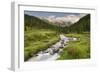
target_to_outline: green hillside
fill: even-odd
[[[25,17],[24,21],[25,19],[25,28],[24,28],[26,32],[28,29],[34,29],[32,28],[40,29],[44,29],[53,30],[57,31],[62,30],[62,27],[61,27],[54,25],[53,25],[46,21],[40,19],[34,16],[30,16],[25,14],[24,17]]]
[[[71,32],[75,32],[79,33],[86,32],[90,32],[90,14],[87,15],[83,17],[77,22],[73,24],[73,25],[69,27],[68,31]]]

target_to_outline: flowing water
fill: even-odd
[[[36,54],[36,56],[31,57],[28,61],[28,62],[39,61],[49,61],[58,59],[60,56],[61,51],[62,53],[64,46],[65,48],[65,43],[67,46],[67,43],[71,40],[69,38],[64,36],[65,35],[60,35],[60,42],[59,40],[56,44],[52,45],[49,49],[48,47],[45,51],[40,51],[40,52]],[[76,38],[72,38],[72,40],[76,40]]]

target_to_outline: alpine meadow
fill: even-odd
[[[90,43],[90,23],[91,15],[86,13],[76,13],[52,12],[34,11],[24,11],[24,61],[26,62],[43,61],[60,60],[67,60],[84,59],[89,59],[91,57],[90,52],[91,54]]]

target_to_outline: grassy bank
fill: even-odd
[[[65,47],[63,52],[60,57],[59,60],[72,59],[85,59],[90,58],[90,34],[88,33],[77,34],[73,33],[75,34],[66,34],[67,37],[75,37],[80,39],[76,41],[70,41],[66,47]]]
[[[26,31],[24,34],[24,46],[25,44],[24,49],[24,60],[26,61],[27,60],[31,57],[36,55],[36,53],[38,53],[40,51],[44,50],[48,48],[53,44],[57,42],[59,40],[59,36],[56,32],[49,30],[42,30],[44,29],[39,30],[35,29],[37,30],[33,29],[35,30]]]

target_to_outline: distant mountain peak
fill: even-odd
[[[63,17],[50,16],[46,17],[40,17],[40,19],[47,21],[54,24],[55,25],[65,27],[66,26],[70,26],[75,23],[79,21],[82,17],[86,16],[86,14],[82,15],[67,15]]]

